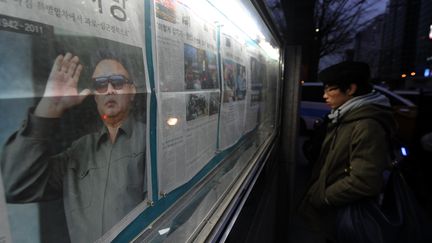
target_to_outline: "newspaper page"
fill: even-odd
[[[1,121],[0,138],[3,142],[9,137],[8,144],[1,149],[0,153],[8,153],[8,160],[16,160],[20,153],[13,151],[25,151],[28,155],[25,160],[35,157],[32,153],[38,153],[39,146],[25,147],[25,143],[11,138],[14,131],[24,128],[28,118],[35,108],[48,114],[50,106],[39,105],[41,100],[60,101],[64,102],[62,113],[57,114],[58,124],[51,129],[46,129],[53,144],[44,154],[55,154],[62,153],[74,146],[82,146],[76,153],[70,155],[70,160],[79,163],[78,168],[68,168],[68,174],[74,169],[82,175],[67,178],[80,178],[80,181],[68,181],[64,183],[67,190],[62,194],[53,193],[49,199],[63,199],[67,216],[73,211],[74,217],[66,217],[71,240],[75,242],[91,242],[109,229],[136,206],[145,201],[150,188],[148,150],[146,145],[148,128],[146,124],[148,83],[145,60],[144,11],[144,1],[134,0],[98,0],[86,1],[46,0],[0,0],[0,51],[3,57],[0,63],[1,84],[4,89],[0,90],[0,106],[8,118]],[[84,138],[103,132],[105,122],[112,121],[119,113],[126,114],[129,120],[134,120],[130,140],[131,146],[118,147],[117,152],[101,152],[100,146],[108,144],[103,136],[99,137],[98,149],[94,146],[84,146]],[[100,227],[96,230],[83,223],[79,225],[74,220],[78,218],[76,208],[85,208],[89,215],[103,214],[104,222],[88,225]],[[53,235],[59,222],[48,222],[41,214],[40,228],[47,228]],[[100,187],[110,188],[106,192],[115,191],[133,194],[131,198],[121,197],[110,193],[99,195],[106,190]],[[102,95],[108,92],[125,94],[121,97],[109,99]],[[22,219],[25,223],[18,224],[31,229],[32,219]],[[3,176],[4,182],[17,179],[6,172]],[[85,169],[83,163],[92,163],[87,171],[79,172]],[[98,206],[96,211],[97,202],[103,201],[105,208]],[[126,124],[126,116],[121,116],[121,124]],[[11,229],[17,232],[27,232],[27,229]],[[101,172],[109,165],[113,167],[105,173]],[[122,203],[122,209],[117,210],[116,203]],[[82,228],[87,228],[85,234],[79,233]],[[107,175],[108,179],[102,183],[103,175]],[[65,242],[69,239],[57,239],[57,242]],[[76,182],[77,187],[66,186]],[[126,165],[126,160],[134,165]],[[29,184],[27,181],[16,184]],[[89,221],[96,219],[88,216]],[[103,213],[110,210],[109,215]],[[89,139],[89,144],[95,140]],[[16,163],[23,161],[9,161]]]
[[[158,0],[155,2],[156,22],[156,46],[157,58],[156,85],[158,91],[158,173],[159,189],[161,194],[167,193],[189,181],[194,176],[215,156],[217,141],[217,128],[220,100],[219,81],[217,59],[217,31],[212,22],[208,22],[189,8],[186,1]]]
[[[249,67],[247,66],[248,60],[246,45],[241,39],[222,33],[221,38],[221,51],[223,94],[223,101],[221,106],[219,138],[220,138],[219,149],[224,149],[233,145],[241,138],[245,131],[245,115],[247,91],[248,75]]]
[[[262,73],[265,69],[263,62],[264,58],[258,45],[252,45],[248,47],[249,62],[248,64],[251,71],[250,74],[250,78],[248,84],[248,94],[246,97],[247,103],[246,112],[245,127],[246,133],[256,128],[259,122],[260,117],[259,112],[261,111],[262,99],[262,93],[263,73]]]
[[[250,48],[248,48],[248,55],[250,56],[249,63],[250,68],[251,72],[250,78],[249,93],[247,97],[246,122],[245,126],[246,131],[250,131],[257,127],[260,123],[262,111],[263,95],[262,91],[264,80],[266,77],[266,61],[261,49],[259,46],[253,46]]]

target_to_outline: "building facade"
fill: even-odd
[[[413,85],[422,85],[429,86],[430,81],[432,78],[432,13],[432,1],[428,0],[422,0],[420,9],[418,29],[416,41],[417,46],[415,64],[416,70],[416,77],[415,81]]]
[[[379,58],[378,68],[375,76],[381,80],[387,81],[389,85],[395,88],[405,89],[432,88],[432,14],[432,1],[428,0],[389,0],[385,13],[382,18],[382,28],[381,47],[379,53]],[[360,41],[364,39],[364,33],[359,33]],[[373,45],[373,42],[362,43],[364,49],[366,44]],[[363,53],[362,55],[367,55],[367,51]],[[373,35],[373,33],[369,33],[368,35]]]

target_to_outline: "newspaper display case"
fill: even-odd
[[[3,56],[0,67],[1,80],[0,105],[4,115],[0,123],[0,180],[0,242],[122,242],[201,241],[217,237],[240,193],[247,188],[262,166],[278,132],[281,78],[281,47],[252,3],[247,0],[223,1],[164,0],[144,1],[133,0],[63,1],[41,0],[0,0],[0,49]]]

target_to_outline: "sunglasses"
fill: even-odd
[[[112,76],[107,76],[97,77],[93,78],[93,89],[100,93],[105,93],[108,89],[108,84],[110,83],[115,90],[119,90],[122,89],[124,84],[132,84],[132,81],[128,80],[125,76],[121,75],[110,75]]]

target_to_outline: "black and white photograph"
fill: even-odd
[[[0,28],[0,51],[5,58],[0,59],[0,75],[7,78],[0,79],[0,84],[8,87],[0,92],[0,109],[8,116],[3,116],[0,130],[2,179],[7,203],[17,205],[11,211],[11,222],[22,226],[39,224],[26,229],[29,236],[40,234],[43,242],[92,242],[98,239],[147,198],[146,145],[146,119],[147,107],[146,81],[143,48],[54,26],[0,14],[1,24],[8,23],[7,28]],[[25,241],[26,234],[16,234],[25,229],[14,227],[11,234],[18,242]],[[29,211],[20,209],[27,206],[39,211],[40,223],[35,222]],[[36,226],[43,232],[63,232],[60,238],[51,238],[58,234],[44,234],[31,230]],[[12,29],[14,25],[23,27]],[[101,211],[101,204],[106,205]]]
[[[189,121],[208,116],[209,115],[209,111],[208,100],[205,94],[190,94],[186,96],[186,120]]]

